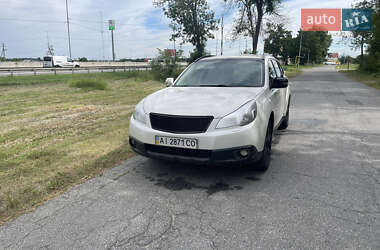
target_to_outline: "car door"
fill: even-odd
[[[271,93],[270,97],[272,105],[272,109],[274,113],[274,124],[276,127],[282,117],[281,114],[280,106],[282,105],[280,104],[281,98],[281,94],[280,89],[272,89],[273,88],[270,89]],[[274,66],[272,58],[268,60],[269,77],[269,81],[270,87],[271,87],[274,81],[277,76],[277,73]]]
[[[280,120],[285,115],[287,108],[287,102],[286,97],[287,93],[287,88],[282,88],[284,89],[279,89],[279,95],[280,101],[279,99],[279,104]],[[276,75],[279,77],[285,77],[284,74],[284,72],[280,64],[277,60],[273,60],[273,64],[276,72]]]
[[[68,67],[73,67],[73,60],[71,58],[67,58],[66,65]]]

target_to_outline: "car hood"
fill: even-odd
[[[263,88],[231,87],[169,87],[154,93],[147,97],[144,102],[144,109],[146,113],[155,113],[175,115],[194,116],[213,116],[216,118],[222,117],[236,110],[247,102],[256,98],[259,93],[263,91]]]

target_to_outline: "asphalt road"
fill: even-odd
[[[51,200],[31,214],[25,215],[0,228],[0,248],[20,249],[240,249],[380,249],[380,92],[353,81],[334,71],[334,67],[326,66],[309,70],[293,80],[293,101],[291,109],[291,124],[287,131],[277,133],[274,144],[271,168],[264,174],[242,169],[205,168],[156,162],[142,157],[136,157],[108,171],[102,176],[72,189],[57,199]]]

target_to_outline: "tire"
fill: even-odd
[[[290,109],[290,100],[289,98],[289,103],[287,108],[287,112],[285,117],[284,119],[278,128],[278,130],[283,130],[287,129],[289,125]]]
[[[75,68],[80,68],[80,66],[79,65],[75,65]]]
[[[256,164],[255,169],[259,171],[264,172],[268,170],[270,164],[271,152],[272,147],[273,129],[273,123],[271,120],[268,125],[265,140],[264,147],[261,158]]]

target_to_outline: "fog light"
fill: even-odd
[[[133,146],[135,146],[135,140],[134,139],[130,139],[130,144]]]
[[[246,149],[242,149],[241,151],[240,149],[240,155],[243,157],[247,157],[249,153],[250,152]]]

